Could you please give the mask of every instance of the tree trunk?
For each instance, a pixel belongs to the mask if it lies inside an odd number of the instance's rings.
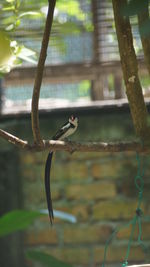
[[[150,76],[150,39],[149,35],[148,37],[146,36],[142,36],[140,30],[141,25],[146,21],[149,20],[149,14],[148,5],[148,1],[147,4],[145,11],[139,14],[138,17],[138,22],[140,35],[143,49],[144,54],[144,58],[146,63],[149,74]]]
[[[119,49],[121,60],[123,75],[126,87],[126,92],[128,99],[132,117],[135,129],[137,136],[141,138],[144,141],[148,140],[150,134],[150,130],[147,123],[148,115],[147,109],[144,100],[142,89],[138,75],[138,69],[136,56],[135,51],[133,45],[133,40],[129,18],[123,16],[120,11],[122,6],[127,4],[127,0],[112,0],[114,13],[114,16],[118,41]]]

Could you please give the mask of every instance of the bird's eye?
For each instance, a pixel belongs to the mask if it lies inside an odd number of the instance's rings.
[[[72,114],[71,119],[73,122],[75,118]]]

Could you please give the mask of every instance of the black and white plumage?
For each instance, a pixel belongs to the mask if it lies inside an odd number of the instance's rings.
[[[78,118],[72,115],[69,119],[69,121],[62,126],[56,133],[52,138],[52,140],[62,140],[73,134],[76,130],[78,126]]]
[[[51,225],[52,223],[52,221],[54,218],[52,203],[51,193],[50,186],[50,174],[51,164],[52,160],[53,152],[49,152],[46,162],[45,169],[45,187],[47,203],[49,214]],[[78,126],[78,118],[72,115],[69,119],[69,121],[62,126],[56,133],[52,138],[52,140],[62,140],[68,137],[73,134],[76,130]]]

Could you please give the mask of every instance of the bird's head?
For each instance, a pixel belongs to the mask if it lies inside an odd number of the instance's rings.
[[[73,124],[74,126],[78,126],[78,118],[73,115],[71,115],[69,119],[69,122]]]

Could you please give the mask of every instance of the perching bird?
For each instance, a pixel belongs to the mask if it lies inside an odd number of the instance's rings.
[[[51,193],[50,188],[50,171],[52,159],[53,154],[53,150],[52,152],[49,152],[46,162],[45,169],[45,189],[46,193],[47,203],[49,214],[51,225],[54,218],[52,203]],[[78,126],[78,118],[72,115],[69,119],[68,122],[63,125],[56,133],[52,138],[52,140],[62,140],[73,134],[76,130]]]

